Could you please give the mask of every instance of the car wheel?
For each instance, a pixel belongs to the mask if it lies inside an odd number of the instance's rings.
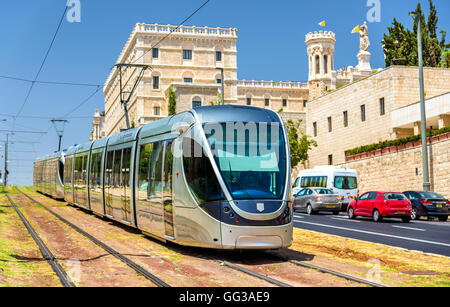
[[[373,218],[374,222],[380,222],[382,221],[382,217],[379,211],[377,209],[375,210],[374,210],[373,214]]]
[[[413,208],[411,214],[411,218],[412,220],[416,220],[420,219],[420,217],[417,213],[417,209],[415,208]]]
[[[448,216],[441,216],[440,218],[439,216],[439,221],[444,222],[446,222],[448,220]]]
[[[411,219],[410,217],[405,217],[403,218],[402,219],[403,223],[408,223],[412,220]]]
[[[313,215],[314,213],[314,211],[311,205],[309,203],[307,206],[307,214],[309,215]]]
[[[354,210],[351,206],[348,210],[348,215],[349,219],[355,219],[356,217],[354,213]]]

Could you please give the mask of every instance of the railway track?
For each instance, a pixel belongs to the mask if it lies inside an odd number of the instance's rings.
[[[8,200],[15,210],[21,220],[32,237],[35,242],[38,246],[42,254],[44,259],[48,262],[59,279],[63,287],[76,287],[75,285],[67,273],[62,267],[59,263],[57,259],[39,236],[14,202],[6,192],[5,194]]]
[[[362,284],[367,286],[374,287],[387,287],[384,285],[376,283],[363,279],[353,276],[325,268],[317,266],[301,261],[291,259],[270,253],[272,256],[277,257],[282,260],[286,261],[295,265],[314,270],[318,271],[322,273],[328,274],[348,280],[354,282]]]
[[[35,203],[41,206],[56,217],[104,249],[109,253],[120,259],[122,261],[153,282],[160,287],[167,287],[169,286],[158,278],[127,258],[122,255],[87,233],[75,225],[71,223],[48,208],[40,202],[36,200],[19,189],[20,188],[15,187],[16,190]],[[299,266],[326,274],[328,274],[357,283],[367,286],[374,287],[385,287],[384,285],[378,284],[367,280],[321,267],[304,262],[278,255],[272,252],[267,252],[268,256]],[[210,259],[217,262],[221,265],[251,276],[265,281],[276,286],[283,287],[294,287],[294,286],[271,277],[259,273],[232,262],[211,257]]]
[[[386,286],[356,277],[346,274],[338,272],[325,268],[317,266],[311,264],[296,260],[291,259],[277,255],[272,252],[267,252],[268,256],[303,267],[309,269],[318,271],[325,274],[329,274],[350,281],[364,285],[372,287],[386,287]],[[236,264],[228,261],[224,261],[216,260],[222,265],[247,274],[265,281],[280,287],[294,287],[294,286],[265,275],[256,272]]]
[[[171,287],[163,281],[153,274],[149,272],[135,262],[124,256],[112,248],[80,228],[62,217],[41,203],[22,191],[18,187],[14,187],[17,191],[33,202],[40,206],[46,210],[54,216],[91,241],[101,248],[127,265],[154,284],[159,287]],[[15,207],[17,212],[19,210]],[[10,199],[8,195],[6,196]]]

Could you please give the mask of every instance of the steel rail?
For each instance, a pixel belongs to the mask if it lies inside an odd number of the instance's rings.
[[[263,280],[269,283],[276,285],[280,287],[293,287],[293,286],[264,275],[253,271],[238,265],[225,261],[219,261],[220,264],[226,266],[230,268],[244,273],[249,275]]]
[[[319,272],[328,274],[342,278],[351,281],[373,287],[387,287],[384,285],[380,284],[363,279],[353,276],[335,271],[325,268],[314,265],[300,261],[273,254],[274,253],[268,253],[272,256],[296,265],[310,269],[319,271]]]
[[[172,287],[154,275],[143,268],[135,262],[124,256],[115,250],[80,228],[67,220],[48,208],[40,202],[34,199],[22,191],[17,187],[14,188],[17,190],[29,199],[42,207],[63,222],[81,234],[106,251],[113,256],[117,258],[126,264],[134,270],[159,287]]]
[[[50,265],[58,277],[61,283],[65,287],[76,287],[75,285],[69,276],[59,263],[57,259],[36,232],[28,221],[21,212],[7,193],[5,193],[8,200],[13,207],[25,226],[39,248],[44,258]]]

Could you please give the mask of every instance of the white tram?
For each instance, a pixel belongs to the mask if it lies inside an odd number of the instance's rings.
[[[290,195],[290,169],[289,148],[285,127],[278,114],[266,109],[240,106],[212,106],[198,108],[86,144],[71,147],[64,152],[41,159],[35,163],[34,184],[38,191],[60,199],[61,194],[55,193],[54,182],[61,183],[60,189],[67,202],[91,211],[96,214],[139,229],[149,236],[183,245],[220,249],[276,249],[288,247],[292,244],[293,226],[293,213]]]

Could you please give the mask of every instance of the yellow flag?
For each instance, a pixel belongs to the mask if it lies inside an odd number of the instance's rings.
[[[320,21],[319,26],[325,27],[326,25],[326,21],[325,20],[321,22]]]
[[[352,31],[351,33],[354,34],[355,33],[359,33],[360,31],[360,25],[357,25]]]

